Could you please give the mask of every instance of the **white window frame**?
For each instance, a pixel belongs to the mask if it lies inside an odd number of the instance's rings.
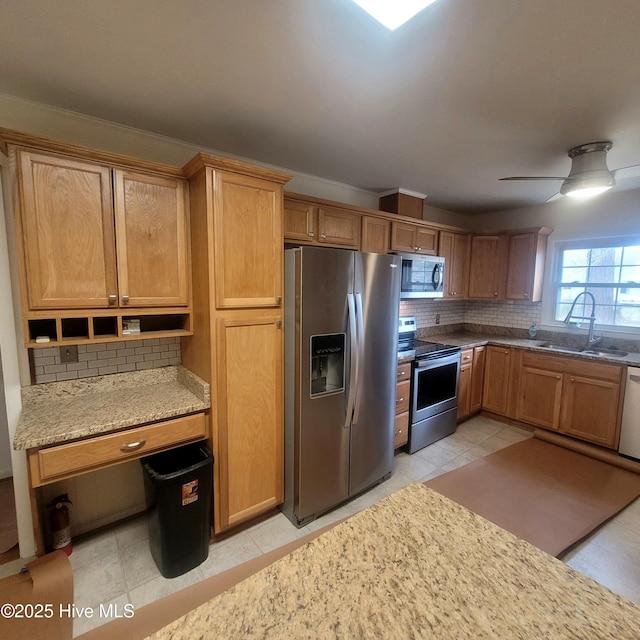
[[[611,247],[636,244],[640,246],[640,236],[630,236],[599,238],[589,238],[558,240],[553,245],[551,260],[547,265],[548,273],[546,290],[548,294],[544,298],[542,313],[543,327],[557,331],[569,333],[587,333],[588,323],[583,323],[580,328],[570,327],[561,321],[555,319],[555,312],[559,289],[561,258],[562,251],[569,249],[580,249],[604,247]],[[640,327],[633,327],[614,325],[603,325],[596,320],[595,327],[598,334],[613,337],[627,336],[636,339],[640,339]]]

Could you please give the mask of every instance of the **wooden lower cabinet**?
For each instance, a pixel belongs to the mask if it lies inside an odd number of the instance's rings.
[[[215,530],[224,530],[277,506],[283,499],[283,381],[282,358],[283,334],[280,314],[248,313],[241,316],[217,319],[217,364],[219,372],[214,407],[217,412],[217,457],[214,462],[218,469],[218,525]]]
[[[484,379],[482,408],[487,411],[501,415],[507,416],[510,408],[509,396],[511,371],[511,349],[507,347],[493,346],[486,346],[486,358]]]
[[[458,409],[457,416],[458,422],[481,411],[482,405],[485,359],[486,346],[480,346],[472,349],[466,349],[461,352],[461,361],[458,391]]]
[[[404,446],[408,441],[409,414],[411,379],[411,362],[398,365],[396,393],[396,413],[394,433],[394,449]]]
[[[570,358],[515,350],[519,351],[521,363],[519,367],[517,388],[516,419],[524,423],[562,433],[610,448],[616,448],[618,443],[622,396],[622,366]]]

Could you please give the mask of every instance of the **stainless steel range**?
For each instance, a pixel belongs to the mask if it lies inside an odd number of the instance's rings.
[[[413,453],[446,436],[455,432],[457,423],[457,397],[460,362],[460,347],[419,340],[415,338],[416,322],[414,317],[400,317],[399,322],[399,353],[413,355],[410,421],[408,451]]]

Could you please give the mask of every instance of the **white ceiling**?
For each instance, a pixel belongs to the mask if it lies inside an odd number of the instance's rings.
[[[467,214],[540,204],[559,190],[560,182],[498,182],[499,177],[514,175],[566,175],[570,167],[567,149],[591,141],[613,140],[608,160],[609,169],[640,163],[640,0],[438,0],[403,27],[391,33],[348,0],[6,0],[0,6],[0,91],[279,166],[373,190],[401,187],[428,194],[427,204]],[[624,180],[618,188],[639,188],[640,181]]]

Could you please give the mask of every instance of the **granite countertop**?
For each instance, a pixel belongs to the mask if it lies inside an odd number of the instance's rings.
[[[210,386],[181,365],[160,368],[24,387],[22,391],[22,410],[15,433],[13,444],[15,450],[35,448],[103,434],[133,426],[176,417],[205,410],[211,406]]]
[[[453,638],[486,639],[544,638],[563,639],[636,640],[640,626],[640,608],[512,534],[423,485],[414,483],[350,518],[150,636],[154,640],[202,638],[430,638],[444,640]]]
[[[640,366],[640,353],[629,352],[627,356],[622,357],[616,356],[588,354],[574,351],[544,348],[540,346],[548,342],[548,340],[517,338],[487,334],[459,332],[433,335],[423,339],[434,342],[456,346],[467,349],[488,344],[499,346],[513,347],[566,357],[572,357],[613,364],[632,366]],[[598,348],[597,344],[594,349]]]

